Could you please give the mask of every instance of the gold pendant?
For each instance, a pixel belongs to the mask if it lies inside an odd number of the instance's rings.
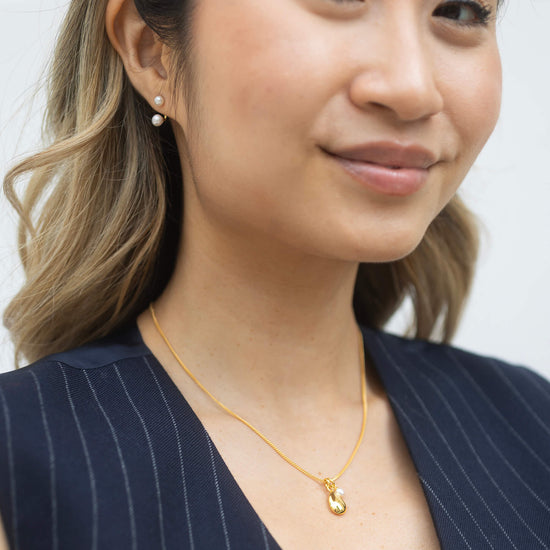
[[[328,502],[330,510],[336,515],[343,515],[347,508],[346,504],[342,497],[344,491],[336,486],[334,482],[329,478],[325,478],[324,483],[326,488],[329,492]]]

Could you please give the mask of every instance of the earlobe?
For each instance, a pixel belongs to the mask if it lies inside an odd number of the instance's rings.
[[[121,58],[128,76],[136,90],[152,105],[153,98],[157,96],[159,91],[166,87],[168,75],[163,63],[165,46],[161,42],[153,31],[146,24],[141,17],[136,8],[133,0],[109,0],[106,8],[105,21],[106,31],[112,45]]]

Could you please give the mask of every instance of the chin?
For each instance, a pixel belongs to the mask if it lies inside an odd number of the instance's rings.
[[[347,249],[349,253],[349,260],[365,263],[383,263],[397,261],[411,254],[422,241],[426,232],[428,225],[421,224],[421,228],[414,224],[398,224],[390,227],[380,224],[374,229],[362,231],[361,234],[355,234],[347,244],[341,243],[335,247],[336,252],[342,259],[342,252]]]
[[[412,253],[420,243],[421,239],[407,246],[405,243],[400,243],[399,245],[393,246],[380,247],[375,249],[370,249],[357,258],[360,263],[387,263],[400,260]]]
[[[423,234],[415,238],[411,238],[411,234],[401,237],[387,235],[381,238],[363,237],[362,241],[350,245],[350,240],[346,243],[339,243],[333,242],[329,248],[323,245],[310,248],[309,252],[314,255],[346,262],[373,263],[387,263],[397,261],[411,254],[418,246],[422,242]]]

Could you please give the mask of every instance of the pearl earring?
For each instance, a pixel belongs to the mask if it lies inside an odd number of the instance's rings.
[[[163,114],[156,113],[152,118],[151,120],[153,125],[157,127],[159,127],[164,123],[167,118],[166,115],[161,115]],[[154,102],[156,106],[162,107],[163,106],[165,101],[163,97],[164,96],[159,95],[154,98]]]

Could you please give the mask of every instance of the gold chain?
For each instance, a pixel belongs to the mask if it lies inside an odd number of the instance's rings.
[[[153,321],[158,332],[161,336],[174,357],[180,365],[189,376],[199,387],[204,392],[219,406],[225,411],[238,420],[247,426],[270,446],[278,455],[295,468],[311,479],[325,486],[331,495],[329,498],[329,503],[332,511],[340,516],[346,510],[346,506],[340,496],[344,492],[337,488],[334,482],[345,472],[353,460],[362,442],[366,426],[367,410],[367,397],[365,363],[363,338],[358,328],[358,334],[359,348],[361,363],[362,407],[363,407],[362,424],[360,435],[358,440],[348,460],[342,469],[336,476],[323,478],[313,475],[297,464],[287,456],[272,442],[257,429],[247,421],[222,403],[208,391],[196,377],[190,372],[172,346],[159,324],[152,303],[150,303],[149,308]],[[338,503],[334,507],[331,498],[338,499]],[[338,492],[338,496],[334,495]]]

